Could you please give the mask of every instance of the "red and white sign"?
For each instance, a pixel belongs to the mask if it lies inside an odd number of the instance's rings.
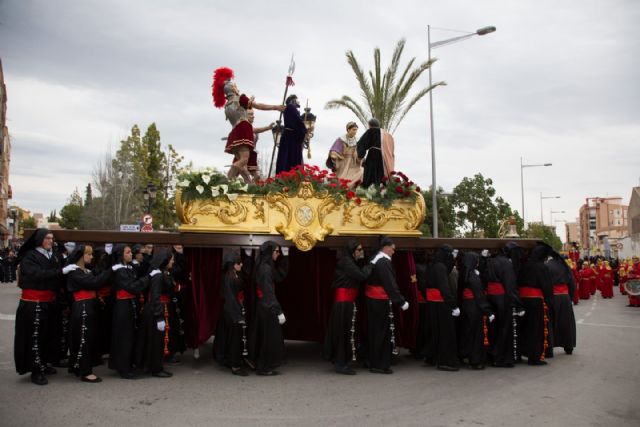
[[[147,213],[142,216],[142,221],[143,225],[140,231],[143,232],[153,232],[153,218],[151,214]]]

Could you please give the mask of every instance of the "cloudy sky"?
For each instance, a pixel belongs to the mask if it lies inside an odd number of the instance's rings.
[[[155,121],[165,146],[170,143],[194,165],[224,167],[229,161],[220,138],[230,131],[222,111],[213,108],[210,91],[212,70],[222,65],[234,68],[239,89],[265,103],[279,103],[291,53],[296,53],[295,92],[318,116],[311,163],[322,165],[332,141],[344,132],[345,123],[355,118],[346,110],[323,110],[327,100],[346,94],[359,97],[358,86],[343,54],[351,48],[367,70],[372,66],[372,50],[380,46],[385,66],[399,38],[407,39],[404,61],[427,58],[427,25],[432,25],[432,42],[452,37],[488,25],[497,26],[497,32],[434,50],[433,80],[449,84],[433,91],[438,185],[449,191],[464,177],[480,173],[493,179],[498,193],[520,211],[520,157],[527,164],[553,162],[553,167],[524,169],[525,212],[527,220],[540,220],[540,194],[562,198],[544,201],[544,221],[550,222],[550,210],[567,212],[554,214],[554,219],[574,220],[586,196],[621,196],[628,202],[632,187],[640,184],[640,13],[640,2],[633,0],[558,0],[412,1],[224,1],[52,1],[0,0],[0,51],[8,94],[8,125],[13,145],[10,180],[16,205],[41,213],[61,208],[76,187],[82,190],[91,179],[92,170],[108,150],[115,150],[134,123],[144,128]],[[408,114],[396,133],[396,166],[425,188],[431,184],[431,167],[428,102],[426,98]],[[277,118],[274,112],[258,112],[256,123],[263,126]],[[424,87],[429,82],[426,72],[416,86]]]

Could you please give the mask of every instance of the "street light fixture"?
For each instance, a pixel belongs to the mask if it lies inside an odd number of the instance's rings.
[[[429,90],[430,122],[431,150],[432,172],[432,217],[433,221],[432,232],[432,237],[438,238],[438,211],[437,196],[436,173],[435,146],[434,128],[433,107],[433,98],[432,96],[433,90]],[[430,31],[431,27],[428,24],[428,60],[431,61],[431,50],[442,46],[455,43],[472,37],[476,35],[482,36],[496,31],[496,27],[492,26],[483,27],[473,32],[456,37],[443,40],[431,43]],[[432,67],[429,67],[429,87],[432,87]]]
[[[540,198],[541,216],[541,224],[544,225],[543,214],[543,202],[541,202],[545,199],[558,199],[562,197],[560,196],[543,196],[541,192],[540,194]]]
[[[523,175],[523,170],[524,168],[533,167],[545,167],[552,166],[552,163],[536,164],[523,164],[523,159],[521,156],[520,160],[521,176],[521,187],[522,209],[522,216],[525,228],[526,228],[526,224],[524,202],[524,196]]]
[[[151,213],[151,208],[154,200],[155,200],[157,191],[155,186],[150,180],[143,192],[143,197],[144,199],[147,203],[147,213]]]

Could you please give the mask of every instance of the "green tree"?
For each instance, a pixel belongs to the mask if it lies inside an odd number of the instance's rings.
[[[84,204],[87,205],[91,204],[92,199],[93,199],[91,183],[88,183],[85,189],[85,199]]]
[[[437,194],[436,194],[438,209],[438,224],[439,236],[444,237],[455,237],[456,233],[456,217],[454,207],[448,195],[445,195],[443,187],[438,187]],[[432,237],[433,214],[432,203],[433,202],[431,189],[430,189],[422,193],[425,200],[427,211],[424,221],[420,228],[424,236]]]
[[[19,235],[23,235],[25,229],[35,229],[37,226],[37,222],[35,218],[31,216],[30,217],[24,218],[20,220],[19,225]]]
[[[67,229],[79,229],[82,225],[82,218],[84,211],[82,200],[77,188],[71,195],[67,204],[60,210],[60,227]]]
[[[561,250],[562,247],[562,243],[559,237],[557,236],[552,227],[547,226],[540,223],[529,223],[529,227],[526,233],[526,237],[539,239],[553,247],[556,250]]]
[[[417,58],[412,58],[400,73],[400,61],[405,45],[405,40],[401,39],[396,46],[389,66],[383,74],[381,67],[381,55],[379,47],[374,49],[374,69],[366,74],[351,49],[346,52],[347,61],[355,75],[360,88],[361,94],[366,106],[362,106],[350,96],[344,95],[338,99],[331,100],[325,105],[326,109],[346,108],[352,111],[366,128],[369,117],[375,117],[380,121],[381,127],[393,133],[406,115],[417,102],[432,89],[445,83],[439,82],[420,90],[409,99],[409,93],[423,72],[429,69],[436,60],[433,58],[414,67]]]
[[[47,217],[47,221],[50,223],[53,223],[58,222],[59,219],[58,219],[56,210],[54,208],[54,210],[49,213],[51,214]]]

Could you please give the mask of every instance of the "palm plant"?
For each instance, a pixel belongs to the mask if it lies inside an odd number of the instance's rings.
[[[393,133],[411,108],[425,95],[431,90],[440,85],[446,85],[446,82],[438,82],[422,89],[408,101],[409,92],[421,74],[432,66],[436,59],[432,58],[413,68],[416,58],[411,59],[398,78],[401,57],[405,46],[405,40],[401,39],[397,44],[392,57],[391,64],[382,76],[381,70],[380,49],[374,48],[374,70],[368,72],[368,77],[365,73],[351,50],[346,52],[347,61],[353,70],[361,90],[361,95],[365,102],[367,109],[364,108],[350,96],[344,95],[338,99],[331,100],[325,105],[325,109],[335,109],[343,107],[351,110],[362,123],[366,127],[369,117],[375,117],[380,121],[381,127]]]

